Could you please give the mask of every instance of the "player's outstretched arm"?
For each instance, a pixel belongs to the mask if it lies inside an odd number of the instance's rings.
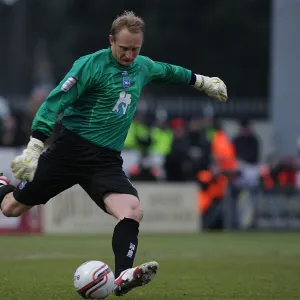
[[[195,74],[194,73],[195,78],[194,79],[195,83],[193,85],[197,90],[205,92],[208,96],[216,100],[224,102],[228,99],[227,90],[227,88],[225,84],[220,78],[216,77],[209,77],[201,75]]]
[[[148,69],[149,78],[146,82],[164,83],[179,84],[187,84],[192,86],[198,90],[202,91],[212,98],[219,101],[226,101],[228,97],[227,94],[227,89],[225,84],[220,78],[216,77],[210,77],[197,74],[193,73],[192,71],[180,66],[170,64],[162,62],[153,61],[147,57],[143,57],[144,61],[144,65]]]

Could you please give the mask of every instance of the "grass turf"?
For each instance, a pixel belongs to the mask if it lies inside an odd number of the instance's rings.
[[[156,299],[171,300],[183,299],[194,300],[217,300],[221,299],[260,300],[274,299],[283,300],[293,300],[300,299],[300,234],[296,233],[208,233],[197,235],[141,235],[136,264],[151,260],[157,260],[160,264],[159,274],[154,281],[145,287],[136,289],[121,299],[135,299],[152,300]],[[6,236],[0,238],[0,298],[8,300],[35,300],[39,299],[54,300],[59,299],[63,300],[80,299],[73,287],[73,274],[77,266],[89,259],[101,260],[114,267],[110,236]],[[114,295],[107,299],[118,299]]]

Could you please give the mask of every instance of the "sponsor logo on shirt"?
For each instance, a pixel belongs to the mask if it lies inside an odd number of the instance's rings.
[[[63,84],[61,88],[62,91],[66,92],[70,90],[70,88],[76,84],[77,80],[75,77],[72,76],[68,78]]]
[[[128,106],[131,102],[131,94],[129,94],[124,91],[123,90],[120,94],[120,97],[116,103],[113,109],[112,110],[114,114],[123,115],[125,115]]]

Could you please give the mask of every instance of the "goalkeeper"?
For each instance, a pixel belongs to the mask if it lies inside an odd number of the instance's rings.
[[[118,220],[113,232],[112,245],[115,258],[115,294],[120,297],[136,287],[146,284],[152,280],[158,269],[158,262],[152,261],[133,268],[134,260],[138,245],[139,225],[143,216],[137,190],[133,187],[123,171],[121,153],[125,139],[134,115],[143,87],[149,83],[172,84],[195,87],[217,101],[227,101],[226,85],[219,78],[200,75],[182,67],[152,60],[147,57],[139,55],[144,39],[144,21],[132,12],[124,12],[124,14],[116,18],[112,24],[109,36],[110,47],[78,59],[58,86],[50,92],[46,100],[39,109],[33,121],[31,137],[26,149],[12,161],[11,169],[15,177],[22,181],[17,187],[11,186],[5,176],[0,177],[0,201],[2,213],[8,217],[17,217],[36,205],[45,204],[53,197],[76,184],[80,185],[100,208]],[[64,129],[54,143],[44,152],[44,142],[51,134],[56,121],[62,111],[61,122]]]

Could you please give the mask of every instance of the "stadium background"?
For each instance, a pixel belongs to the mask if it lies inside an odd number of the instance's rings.
[[[9,164],[27,143],[34,114],[49,92],[64,75],[77,57],[108,47],[108,34],[112,20],[125,10],[133,10],[144,18],[147,27],[142,53],[156,60],[181,65],[198,73],[222,78],[228,86],[229,99],[227,103],[215,103],[192,88],[152,85],[145,89],[140,102],[139,109],[124,151],[124,168],[134,184],[139,189],[145,212],[145,220],[141,227],[140,245],[137,262],[155,259],[161,263],[161,273],[156,282],[144,290],[134,291],[134,298],[199,299],[299,299],[300,216],[299,177],[300,132],[298,81],[300,42],[298,31],[300,27],[300,0],[201,0],[105,1],[55,0],[49,1],[27,0],[0,0],[0,151],[1,171],[9,175],[13,183],[19,183],[10,175]],[[46,207],[37,207],[22,217],[12,220],[0,215],[1,292],[9,299],[78,299],[72,288],[72,273],[83,260],[97,259],[114,264],[110,247],[110,236],[115,222],[99,211],[83,192],[76,187],[54,198]],[[222,154],[230,152],[230,156],[225,156],[214,150],[212,136],[219,132],[225,136],[227,150],[220,150]],[[229,168],[221,163],[222,158],[233,161]],[[201,206],[205,197],[209,207]],[[58,121],[54,137],[61,127]],[[251,135],[246,128],[250,123]]]

